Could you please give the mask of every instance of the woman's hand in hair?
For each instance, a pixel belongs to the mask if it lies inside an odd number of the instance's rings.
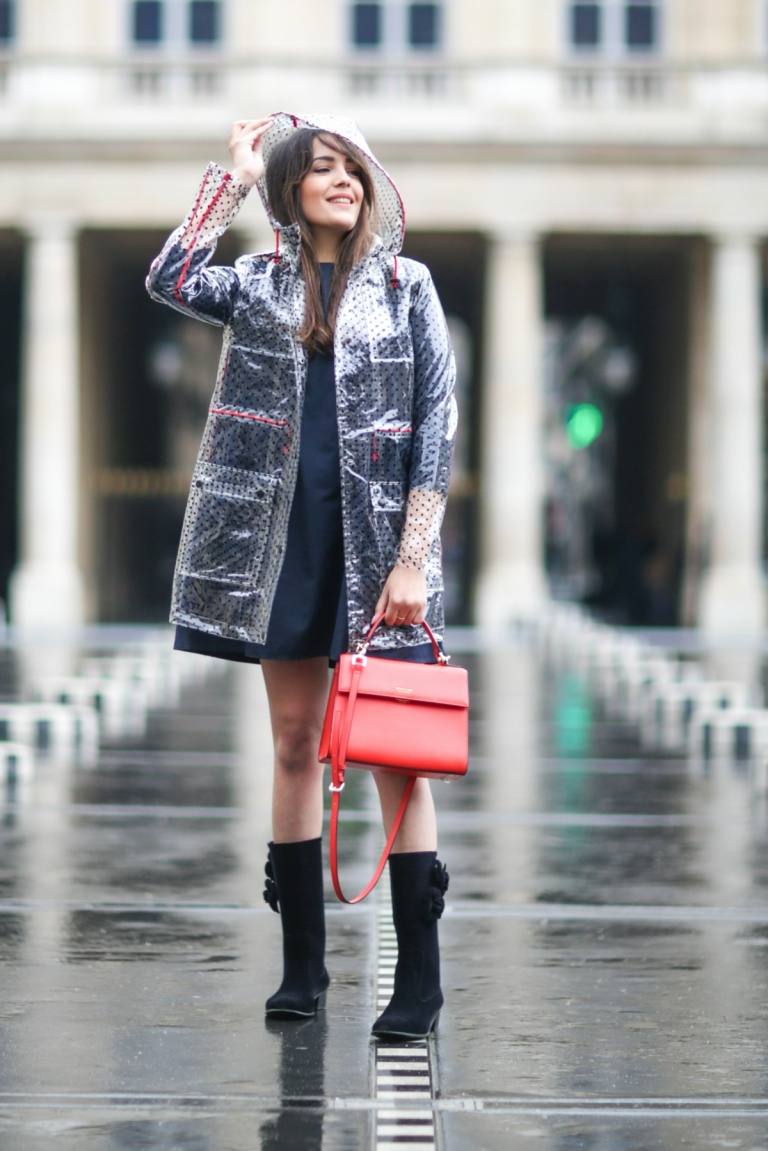
[[[391,626],[402,626],[421,623],[425,617],[427,597],[426,592],[426,581],[423,573],[414,568],[396,565],[388,576],[376,606],[375,613],[384,612],[384,621]]]
[[[262,152],[262,138],[273,119],[272,115],[258,120],[240,120],[233,123],[229,140],[228,147],[232,162],[232,175],[244,183],[253,184],[263,175],[265,168]]]

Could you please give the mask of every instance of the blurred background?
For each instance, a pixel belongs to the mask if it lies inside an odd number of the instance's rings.
[[[444,530],[449,621],[493,626],[534,612],[551,597],[581,602],[609,621],[642,626],[698,626],[715,633],[759,630],[766,614],[765,420],[768,200],[768,0],[378,0],[0,0],[0,591],[8,621],[21,626],[113,622],[165,622],[186,492],[213,385],[221,333],[150,302],[143,286],[148,264],[191,204],[206,161],[226,162],[230,121],[278,110],[351,114],[402,189],[409,218],[405,254],[429,264],[449,320],[458,360],[461,421],[451,497]],[[273,245],[261,202],[252,194],[216,252],[219,263]]]

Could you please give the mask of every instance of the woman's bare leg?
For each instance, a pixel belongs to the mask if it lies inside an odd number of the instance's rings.
[[[419,777],[416,782],[402,825],[393,847],[393,852],[437,851],[437,831],[435,810],[429,780]],[[400,801],[405,783],[404,776],[383,772],[374,772],[380,800],[385,831],[388,835]]]
[[[272,814],[273,840],[277,843],[289,843],[316,838],[322,834],[323,804],[322,786],[324,765],[318,762],[317,753],[328,689],[328,665],[326,657],[288,661],[262,660],[262,667],[269,705],[274,749],[274,764]]]

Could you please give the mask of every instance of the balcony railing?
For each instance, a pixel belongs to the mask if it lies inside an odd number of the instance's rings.
[[[117,82],[116,87],[126,95],[150,102],[165,101],[209,99],[226,95],[227,73],[219,61],[214,64],[185,61],[170,63],[155,60],[129,63],[119,70],[115,78]]]
[[[440,58],[371,59],[354,55],[336,59],[248,58],[211,54],[169,58],[144,54],[112,59],[49,57],[1,53],[0,58],[0,116],[8,110],[49,109],[58,114],[63,107],[77,107],[79,119],[91,114],[95,122],[116,106],[125,114],[135,108],[197,109],[295,107],[340,107],[349,101],[404,110],[452,107],[461,113],[531,112],[531,120],[514,119],[518,125],[590,111],[677,109],[695,115],[756,113],[763,130],[768,126],[768,70],[760,61],[678,65],[656,61],[590,62],[453,61]]]
[[[359,98],[388,99],[393,98],[403,100],[417,99],[426,101],[441,100],[458,96],[462,71],[442,64],[403,63],[385,65],[353,62],[345,68],[345,80],[349,96]]]
[[[653,106],[672,103],[679,103],[685,98],[688,73],[655,63],[649,64],[626,64],[621,66],[600,64],[569,66],[563,67],[560,72],[560,93],[564,103],[595,107],[616,106]]]

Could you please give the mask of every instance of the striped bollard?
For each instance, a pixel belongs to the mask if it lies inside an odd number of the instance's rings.
[[[39,679],[33,693],[38,699],[64,704],[83,704],[92,706],[99,713],[101,738],[119,740],[125,738],[139,738],[145,734],[148,708],[146,684],[133,681],[113,680],[103,677],[68,676]]]
[[[34,776],[34,751],[32,747],[23,743],[0,739],[0,772],[6,791],[14,788],[18,784],[27,782]]]
[[[661,684],[650,693],[645,701],[641,723],[641,736],[643,743],[671,751],[685,751],[688,735],[693,719],[703,710],[709,711],[746,707],[749,702],[749,692],[744,684],[733,682],[708,682],[703,680],[691,679],[686,681]]]
[[[98,752],[98,717],[94,708],[86,705],[74,705],[46,702],[14,702],[0,702],[0,739],[21,743],[39,751],[58,754],[73,753],[83,760],[91,762]]]
[[[768,710],[748,707],[705,708],[692,721],[689,742],[689,755],[705,760],[722,759],[732,761],[752,761],[768,754]]]

